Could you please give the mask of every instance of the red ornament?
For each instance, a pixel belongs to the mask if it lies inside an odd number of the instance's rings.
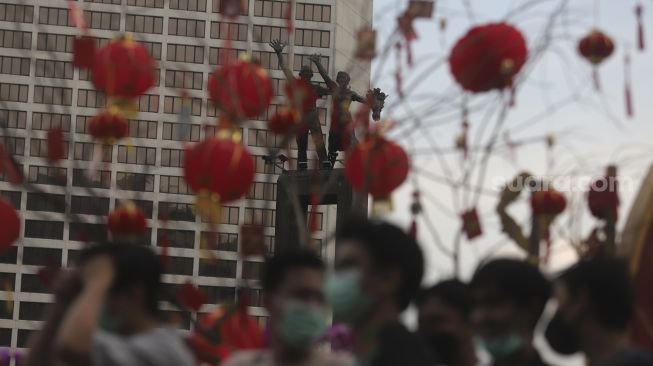
[[[318,99],[314,86],[310,82],[300,78],[298,78],[286,83],[285,90],[287,96],[292,106],[297,110],[302,112],[302,114],[306,114],[315,108],[317,99]]]
[[[63,130],[59,127],[48,130],[47,137],[47,157],[49,162],[53,163],[59,160],[64,159],[66,151],[63,136]]]
[[[0,197],[0,221],[3,225],[0,225],[0,253],[15,242],[19,238],[21,229],[21,223],[20,218],[14,206],[2,197]]]
[[[566,199],[560,192],[551,188],[547,190],[543,190],[533,191],[531,195],[531,207],[534,215],[557,215],[564,211],[566,204]]]
[[[218,195],[222,203],[233,201],[238,199],[245,195],[249,190],[253,180],[255,167],[253,158],[244,146],[230,139],[218,138],[210,138],[186,149],[184,160],[184,174],[186,181],[195,192],[208,191]]]
[[[372,196],[380,198],[388,196],[391,192],[402,184],[407,177],[410,164],[408,156],[401,146],[393,142],[387,140],[381,137],[370,137],[355,146],[345,165],[345,173],[347,178],[353,187],[359,191],[368,191]]]
[[[115,235],[128,236],[137,236],[142,234],[145,232],[147,225],[147,221],[143,212],[135,206],[134,202],[126,201],[109,214],[107,223],[108,229],[111,232]]]
[[[598,30],[594,30],[579,41],[578,48],[579,53],[593,65],[599,65],[606,59],[611,56],[614,51],[614,44],[611,38],[604,33]]]
[[[618,219],[618,208],[619,204],[618,189],[618,183],[616,177],[616,167],[612,166],[608,167],[606,176],[595,180],[591,184],[588,191],[588,205],[592,215],[599,219],[612,221],[614,224]]]
[[[128,37],[113,40],[96,52],[95,62],[93,66],[93,81],[96,88],[105,92],[108,97],[135,98],[143,94],[154,85],[154,73],[155,63],[144,46]]]
[[[194,311],[198,311],[202,305],[206,304],[208,300],[208,295],[200,289],[194,286],[192,283],[187,281],[178,289],[177,294],[177,299],[185,306]]]
[[[494,89],[501,89],[512,86],[513,80],[525,64],[528,54],[527,44],[521,32],[516,28],[506,23],[492,23],[474,27],[456,43],[449,58],[449,65],[452,73],[458,83],[466,90],[473,92],[482,92]]]
[[[479,217],[476,208],[472,209],[467,211],[462,214],[461,217],[463,221],[463,231],[466,235],[469,241],[482,235],[482,229]]]
[[[73,65],[78,68],[89,69],[94,66],[95,56],[95,40],[93,37],[85,36],[75,37],[73,41]]]
[[[129,127],[127,119],[120,114],[107,111],[105,111],[100,114],[92,118],[89,122],[88,130],[90,135],[106,144],[111,144],[127,136]]]
[[[214,73],[209,76],[208,86],[209,94],[218,107],[229,116],[233,118],[253,118],[259,116],[269,105],[273,96],[273,91],[271,81],[266,71],[258,64],[246,61],[237,61],[237,62],[225,65],[217,69]]]
[[[292,130],[299,122],[300,117],[298,112],[294,109],[286,107],[280,107],[277,111],[270,119],[268,125],[268,129],[273,132],[277,134],[286,134],[293,131]]]

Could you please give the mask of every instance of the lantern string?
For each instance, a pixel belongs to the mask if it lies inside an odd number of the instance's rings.
[[[633,105],[631,86],[631,65],[630,56],[628,51],[626,51],[624,59],[624,87],[625,105],[626,115],[630,118],[632,118],[634,114]]]
[[[643,20],[643,6],[641,2],[638,2],[635,9],[637,20],[637,31],[638,47],[640,51],[645,51],[645,34]]]

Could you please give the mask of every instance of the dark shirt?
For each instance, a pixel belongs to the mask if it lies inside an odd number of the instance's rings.
[[[436,360],[422,339],[407,329],[401,323],[394,323],[384,326],[377,335],[377,348],[368,366],[433,366],[437,364]]]
[[[550,365],[544,362],[541,357],[537,351],[534,351],[532,355],[528,361],[522,365],[519,366],[550,366]]]
[[[653,366],[653,359],[650,354],[638,349],[631,348],[622,351],[616,354],[605,366]]]

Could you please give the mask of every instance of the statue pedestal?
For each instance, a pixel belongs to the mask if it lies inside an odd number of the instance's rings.
[[[327,170],[286,171],[277,179],[277,190],[275,236],[275,251],[304,245],[307,243],[300,243],[301,237],[300,230],[307,232],[307,228],[298,228],[297,212],[293,206],[294,202],[292,196],[296,195],[300,208],[300,213],[304,218],[301,222],[306,222],[307,213],[313,186],[317,186],[322,194],[320,205],[337,205],[336,230],[340,227],[342,222],[349,216],[354,214],[367,215],[367,196],[355,192],[346,180],[343,169]]]

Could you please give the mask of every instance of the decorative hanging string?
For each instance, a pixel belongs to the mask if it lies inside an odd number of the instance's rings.
[[[422,206],[420,200],[420,193],[419,188],[415,187],[415,189],[412,195],[413,201],[410,207],[411,214],[412,218],[411,223],[409,230],[409,234],[413,239],[417,239],[418,232],[417,229],[417,220],[418,216],[422,211]]]
[[[68,3],[70,18],[74,26],[80,30],[84,35],[88,35],[88,25],[85,18],[83,10],[78,6],[76,1],[69,0]]]
[[[400,42],[397,42],[395,46],[396,52],[396,66],[395,77],[396,87],[397,93],[400,99],[404,100],[403,86],[403,82],[401,62],[401,56],[402,46]]]
[[[294,23],[292,15],[293,13],[292,9],[294,8],[295,1],[291,0],[289,3],[284,15],[286,22],[286,28],[288,33],[290,33],[294,32]]]
[[[645,50],[645,35],[643,21],[643,6],[640,1],[636,6],[635,11],[637,19],[637,30],[638,48],[641,52]]]
[[[546,136],[547,158],[546,156],[547,162],[547,174],[553,171],[554,165],[553,153],[553,149],[555,145],[556,139],[555,141],[555,136],[552,134],[550,134]]]
[[[624,87],[625,105],[626,115],[630,118],[632,118],[634,114],[632,95],[631,86],[631,65],[630,56],[628,51],[626,51],[624,61]]]

